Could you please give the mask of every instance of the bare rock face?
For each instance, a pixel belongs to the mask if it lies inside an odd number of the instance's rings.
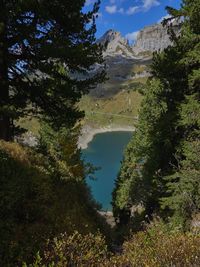
[[[160,23],[154,25],[148,26],[143,29],[139,31],[136,41],[134,45],[130,46],[127,40],[121,36],[120,32],[112,30],[107,31],[97,42],[106,46],[104,53],[104,57],[120,57],[124,59],[138,59],[138,55],[141,52],[147,52],[151,53],[157,51],[162,51],[170,45],[172,45],[168,31],[168,27],[164,26]],[[171,24],[176,35],[179,35],[181,26],[179,22],[175,21]]]
[[[139,78],[143,78],[148,77],[152,74],[149,73],[149,66],[152,60],[152,52],[157,51],[161,51],[167,47],[172,44],[169,37],[167,27],[163,27],[162,24],[157,24],[150,26],[146,27],[139,32],[136,41],[134,45],[129,45],[128,41],[118,32],[114,30],[109,30],[96,42],[105,46],[103,54],[105,60],[106,66],[107,75],[109,79],[105,84],[98,85],[97,87],[91,91],[91,95],[95,97],[102,97],[106,98],[111,97],[115,94],[119,92],[123,89],[127,89],[129,85],[135,83],[133,82]],[[176,23],[173,23],[173,27],[174,31],[178,33],[180,30],[180,24]]]
[[[110,42],[109,43],[115,40],[116,39],[120,40],[121,38],[122,40],[121,39],[122,43],[124,41],[123,38],[121,36],[120,32],[118,32],[112,29],[111,29],[106,32],[105,33],[98,41],[99,43],[103,43],[105,44],[106,42]]]
[[[169,34],[168,35],[168,30],[166,26],[164,27],[161,23],[150,26],[146,27],[139,32],[137,38],[137,39],[133,47],[132,46],[133,50],[138,51],[136,52],[148,51],[152,52],[157,51],[162,51],[169,46],[172,45]],[[180,24],[174,21],[173,25],[173,29],[175,33],[179,34],[180,30]]]
[[[130,58],[130,59],[134,58],[133,52],[131,47],[129,45],[127,40],[121,36],[120,32],[119,32],[112,30],[108,30],[98,41],[98,43],[100,43],[106,46],[105,49],[104,53],[104,57],[113,57],[118,56],[124,58]]]

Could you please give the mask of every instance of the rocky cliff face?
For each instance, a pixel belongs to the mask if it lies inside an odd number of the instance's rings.
[[[158,51],[162,51],[170,45],[172,45],[172,43],[169,36],[167,27],[163,27],[161,23],[150,26],[147,26],[138,33],[136,41],[133,46],[129,46],[128,41],[122,37],[120,33],[113,30],[108,31],[97,41],[102,44],[107,44],[106,49],[104,52],[104,57],[111,56],[121,56],[125,58],[137,58],[137,56],[140,52],[147,51],[151,52]],[[180,31],[180,24],[176,22],[173,22],[173,29],[178,35]]]
[[[137,39],[132,49],[137,52],[144,51],[148,51],[152,52],[157,51],[161,51],[168,47],[170,45],[172,45],[168,32],[167,27],[163,27],[162,24],[157,24],[150,26],[146,27],[138,33]],[[175,22],[173,24],[173,29],[178,35],[180,31],[180,24]]]
[[[127,40],[121,36],[120,32],[119,32],[112,30],[108,30],[98,41],[98,43],[100,43],[106,46],[105,49],[104,53],[104,57],[111,57],[120,56],[124,58],[133,58],[133,53],[132,49],[129,45]]]
[[[106,98],[111,97],[118,92],[119,92],[136,78],[138,73],[135,73],[135,67],[142,65],[144,70],[148,63],[145,58],[136,55],[126,39],[121,36],[120,32],[115,31],[113,30],[109,30],[98,40],[98,44],[99,43],[105,46],[104,52],[103,53],[106,65],[107,76],[109,79],[105,84],[101,84],[96,87],[98,88],[91,90],[91,95],[98,97],[102,97]]]
[[[92,90],[92,94],[96,97],[109,97],[127,87],[131,84],[135,82],[139,79],[147,77],[150,75],[149,70],[149,66],[151,62],[152,56],[152,52],[162,50],[171,44],[171,42],[166,28],[164,28],[161,24],[157,24],[152,26],[146,27],[138,33],[137,39],[134,46],[130,46],[127,40],[121,36],[119,32],[112,30],[107,31],[97,42],[105,46],[104,55],[106,66],[107,75],[109,79],[105,84],[99,85],[96,89]],[[178,31],[179,27],[175,25],[175,30]]]

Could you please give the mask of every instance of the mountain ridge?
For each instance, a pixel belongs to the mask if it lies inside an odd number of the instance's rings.
[[[133,45],[130,45],[128,39],[122,36],[120,32],[113,29],[106,31],[103,36],[98,39],[97,42],[105,46],[106,46],[104,53],[104,57],[111,56],[119,56],[132,59],[141,59],[141,53],[148,52],[152,53],[156,51],[162,51],[170,45],[172,45],[172,42],[168,33],[168,26],[163,26],[162,23],[157,23],[152,25],[146,26],[138,32],[136,39]],[[173,21],[172,24],[173,30],[177,35],[180,31],[180,23],[176,21]]]

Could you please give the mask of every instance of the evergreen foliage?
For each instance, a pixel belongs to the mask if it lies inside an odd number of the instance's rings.
[[[167,8],[173,19],[181,17],[182,29],[180,35],[176,37],[169,24],[170,20],[166,20],[164,24],[169,26],[173,46],[167,48],[161,53],[154,54],[152,69],[152,77],[148,82],[141,108],[137,130],[126,150],[123,162],[113,194],[113,206],[114,214],[127,233],[131,212],[135,207],[134,218],[145,230],[134,235],[124,244],[122,254],[112,255],[108,250],[103,233],[108,237],[108,227],[97,211],[99,207],[92,197],[85,181],[88,170],[81,158],[81,152],[77,147],[80,130],[76,123],[82,115],[76,105],[78,99],[98,82],[103,81],[105,74],[101,69],[96,73],[89,71],[95,63],[102,63],[102,48],[95,44],[95,14],[98,10],[99,2],[95,4],[93,10],[85,15],[82,11],[85,0],[71,1],[23,0],[19,1],[0,1],[0,139],[11,140],[18,130],[13,124],[14,120],[31,114],[43,119],[37,147],[33,148],[24,147],[16,143],[0,141],[0,238],[0,266],[21,266],[25,260],[24,266],[36,267],[45,266],[193,266],[200,266],[199,250],[200,242],[198,227],[195,232],[184,233],[178,230],[180,226],[188,226],[192,218],[198,218],[200,207],[200,72],[200,0],[184,0],[180,10]],[[151,219],[155,213],[164,218],[164,223],[156,221],[148,226],[140,222],[146,218]],[[170,216],[171,223],[165,224]],[[179,225],[174,228],[174,222]],[[33,255],[37,255],[34,262]]]
[[[96,44],[95,35],[96,29],[95,20],[100,2],[94,3],[93,9],[87,13],[82,12],[86,0],[71,1],[65,0],[61,1],[31,0],[12,1],[2,0],[0,4],[0,139],[7,141],[11,140],[23,130],[16,126],[19,118],[30,116],[36,116],[40,119],[41,129],[37,147],[33,148],[23,147],[18,144],[0,141],[0,210],[0,234],[1,238],[0,251],[0,266],[20,266],[23,260],[29,260],[45,244],[46,240],[64,232],[71,234],[76,230],[83,234],[94,232],[99,228],[103,232],[107,230],[107,225],[97,211],[98,205],[93,199],[86,184],[85,177],[88,170],[81,159],[80,151],[77,147],[78,139],[80,132],[76,122],[84,115],[78,108],[77,103],[80,97],[105,79],[105,73],[102,67],[93,72],[95,64],[103,64],[102,47]]]
[[[200,240],[199,236],[192,233],[186,233],[184,234],[176,230],[171,231],[170,226],[166,225],[162,222],[154,221],[146,230],[133,235],[123,244],[123,252],[116,255],[111,254],[108,250],[104,238],[100,235],[91,235],[91,234],[84,236],[77,233],[77,232],[70,236],[64,235],[59,236],[51,242],[49,242],[44,252],[38,253],[33,264],[30,265],[24,264],[24,267],[36,267],[67,266],[118,267],[148,267],[167,267],[171,266],[180,267],[184,267],[199,266],[200,262],[199,252]]]
[[[72,234],[75,230],[83,234],[94,233],[100,229],[102,233],[107,234],[109,229],[105,222],[97,212],[98,205],[94,201],[86,184],[84,173],[84,165],[77,156],[75,150],[73,150],[74,156],[69,148],[73,148],[77,141],[74,133],[70,134],[66,130],[65,133],[54,134],[54,142],[49,146],[50,135],[43,136],[43,148],[46,147],[46,154],[29,148],[24,148],[17,144],[6,142],[0,142],[0,207],[1,211],[0,218],[0,234],[1,238],[0,251],[0,266],[16,266],[24,260],[29,261],[34,254],[45,244],[47,239],[55,236],[61,233]]]
[[[118,177],[113,195],[113,199],[115,216],[119,216],[121,210],[133,205],[142,205],[147,215],[151,217],[153,213],[157,213],[165,218],[172,215],[178,218],[182,225],[191,218],[192,214],[198,212],[200,208],[199,195],[199,183],[200,179],[199,166],[199,139],[200,129],[199,125],[200,95],[200,24],[198,23],[200,15],[199,11],[200,7],[199,1],[184,1],[180,10],[168,9],[173,17],[182,17],[182,29],[179,36],[174,35],[168,21],[164,23],[168,25],[171,38],[173,42],[173,46],[167,48],[161,53],[154,54],[152,69],[152,73],[153,77],[149,80],[148,87],[145,93],[145,97],[142,103],[137,130],[125,153],[123,163]]]
[[[6,140],[11,140],[20,130],[13,123],[20,118],[31,115],[42,117],[47,121],[55,128],[63,127],[67,123],[72,126],[83,114],[75,105],[82,95],[95,86],[99,82],[104,80],[105,74],[103,70],[88,73],[96,63],[103,63],[101,47],[95,43],[95,34],[96,30],[95,21],[96,16],[99,6],[99,2],[95,3],[92,11],[85,14],[82,10],[86,0],[68,1],[70,0],[56,1],[46,1],[28,0],[17,1],[3,0],[0,4],[0,116],[0,138]]]

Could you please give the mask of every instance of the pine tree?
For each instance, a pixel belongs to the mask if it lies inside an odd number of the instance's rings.
[[[184,66],[187,77],[187,85],[184,96],[184,100],[179,105],[180,120],[178,122],[178,126],[181,130],[182,128],[183,136],[180,141],[180,145],[176,150],[177,163],[174,167],[174,174],[166,177],[168,193],[169,195],[162,199],[163,208],[167,207],[174,211],[175,218],[179,219],[184,225],[188,219],[191,219],[192,215],[198,212],[200,208],[200,162],[199,158],[200,148],[200,74],[200,53],[199,55],[200,47],[200,25],[199,21],[200,15],[200,5],[199,1],[184,1],[182,12],[187,15],[185,18],[182,36],[179,42],[180,47],[183,47],[185,52],[182,56],[180,63]]]
[[[199,21],[200,11],[200,3],[197,1],[184,1],[180,10],[175,10],[171,8],[167,8],[173,19],[181,17],[182,27],[180,35],[176,36],[173,32],[171,27],[169,26],[169,31],[173,42],[173,46],[169,47],[162,53],[154,54],[152,68],[153,77],[150,79],[141,108],[138,126],[133,138],[127,149],[120,173],[116,184],[117,184],[114,194],[114,206],[115,210],[124,208],[129,204],[133,205],[142,204],[147,214],[151,216],[154,213],[158,213],[164,217],[178,213],[183,217],[186,213],[189,218],[192,212],[199,210],[199,185],[198,181],[199,175],[198,159],[199,147],[199,122],[200,76],[200,58],[199,54],[200,48],[200,25]],[[169,25],[169,20],[164,23]],[[191,210],[191,202],[193,206]]]
[[[19,1],[3,0],[0,3],[0,139],[11,140],[19,129],[14,125],[16,120],[25,116],[35,116],[44,117],[55,129],[67,124],[73,125],[75,121],[83,115],[77,108],[75,104],[80,98],[86,92],[104,79],[105,73],[101,68],[96,72],[91,71],[95,63],[103,63],[101,47],[95,43],[95,33],[96,29],[95,22],[96,14],[99,7],[99,1],[94,5],[93,10],[86,14],[82,11],[86,0],[69,1],[69,0],[56,1],[38,0],[23,0]]]

